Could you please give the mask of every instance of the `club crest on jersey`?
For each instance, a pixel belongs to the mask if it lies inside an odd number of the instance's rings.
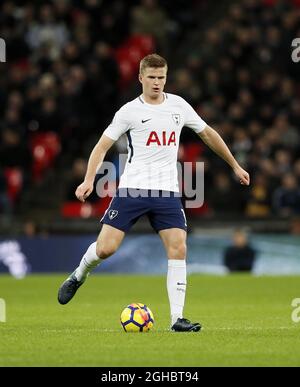
[[[181,124],[180,123],[180,114],[172,114],[172,117],[174,121],[176,124],[177,125]]]
[[[118,214],[118,211],[116,210],[110,210],[109,213],[109,219],[111,220],[115,218]]]

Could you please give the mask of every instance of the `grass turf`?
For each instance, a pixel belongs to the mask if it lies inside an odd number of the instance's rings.
[[[33,275],[19,281],[3,274],[0,278],[0,297],[6,300],[7,321],[0,324],[0,366],[300,366],[300,323],[294,323],[291,319],[292,308],[291,303],[294,298],[300,297],[300,277],[254,277],[246,275],[234,275],[223,277],[190,275],[184,316],[194,321],[200,321],[204,328],[198,333],[173,333],[168,331],[169,321],[169,308],[165,285],[165,277],[158,276],[108,275],[94,275],[81,287],[73,300],[66,306],[59,305],[56,299],[57,289],[66,276],[56,275]],[[119,316],[123,307],[132,302],[146,303],[154,312],[155,324],[153,330],[147,333],[125,333],[119,322]]]

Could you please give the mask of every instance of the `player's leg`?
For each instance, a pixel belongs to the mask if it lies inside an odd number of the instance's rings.
[[[84,281],[89,273],[102,262],[116,252],[124,238],[125,232],[106,224],[104,224],[100,232],[96,242],[91,244],[82,258],[80,263],[74,274],[78,281]]]
[[[183,311],[185,300],[187,278],[186,277],[186,233],[184,230],[177,228],[169,228],[171,229],[161,230],[159,233],[165,247],[168,259],[167,288],[170,305],[171,319],[171,326],[174,325],[178,318],[183,318]]]
[[[79,265],[61,286],[58,293],[58,301],[62,304],[68,303],[73,297],[78,289],[84,282],[91,271],[107,258],[116,252],[125,236],[125,232],[106,224],[104,224],[100,232],[96,242],[91,244],[82,258]]]
[[[167,288],[169,298],[171,315],[171,325],[173,325],[178,319],[183,317],[183,311],[185,299],[186,287],[186,233],[183,229],[175,228],[168,229],[159,231],[159,234],[165,247],[168,259]]]
[[[168,259],[167,288],[170,305],[171,319],[171,328],[175,331],[199,331],[201,327],[199,323],[192,323],[183,317],[183,312],[185,301],[187,279],[186,270],[186,231],[179,228],[171,228],[169,229],[161,230],[159,233],[165,247]]]
[[[78,267],[62,285],[59,290],[58,299],[61,304],[69,302],[76,292],[78,288],[82,285],[90,271],[115,252],[119,247],[125,235],[133,225],[147,210],[147,205],[142,198],[131,197],[128,193],[126,189],[119,189],[110,204],[101,220],[103,227],[98,237],[97,241],[91,244],[83,257]]]

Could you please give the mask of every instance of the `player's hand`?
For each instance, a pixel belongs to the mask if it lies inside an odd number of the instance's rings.
[[[239,180],[240,184],[245,185],[250,185],[250,177],[247,171],[246,171],[242,168],[239,166],[235,168],[234,167],[234,172],[237,177]]]
[[[93,183],[84,181],[83,183],[78,186],[75,192],[76,197],[82,202],[85,202],[85,199],[92,193],[93,189]]]

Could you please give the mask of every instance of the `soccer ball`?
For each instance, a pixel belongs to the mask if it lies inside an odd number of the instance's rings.
[[[133,303],[129,305],[122,311],[120,319],[123,329],[127,332],[147,332],[153,327],[154,321],[153,313],[151,311],[147,306],[141,303]]]

